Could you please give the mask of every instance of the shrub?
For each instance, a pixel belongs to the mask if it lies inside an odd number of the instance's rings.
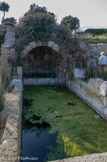
[[[24,18],[23,23],[20,24],[19,27],[21,31],[21,32],[24,36],[25,34],[28,40],[32,39],[36,41],[41,40],[45,40],[49,38],[53,30],[54,25],[55,21],[54,20],[52,16],[51,18],[51,16],[40,13],[36,14],[31,14]]]
[[[97,35],[106,34],[107,33],[107,29],[88,29],[84,31],[87,33],[91,33],[89,34]]]
[[[12,26],[16,25],[17,20],[13,17],[8,18],[4,19],[3,23],[4,25],[8,25]]]

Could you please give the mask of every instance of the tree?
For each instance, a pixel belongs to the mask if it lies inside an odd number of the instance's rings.
[[[68,28],[71,32],[74,30],[78,29],[80,25],[79,24],[79,19],[77,17],[73,17],[69,15],[69,16],[64,17],[61,22],[61,24]]]
[[[13,17],[8,18],[4,19],[4,25],[9,25],[14,26],[15,25],[17,20]]]
[[[8,12],[10,7],[8,3],[2,2],[0,4],[0,11],[2,11],[3,12],[2,23],[4,22],[5,14],[5,12]]]
[[[54,14],[51,13],[47,11],[47,10],[44,6],[43,8],[36,5],[37,4],[33,4],[30,6],[30,10],[24,14],[24,18],[23,16],[19,21],[18,24],[20,31],[20,33],[24,34],[25,36],[26,34],[26,40],[28,37],[29,41],[32,39],[36,41],[41,40],[45,40],[45,41],[50,38],[53,32],[56,25],[56,20]]]

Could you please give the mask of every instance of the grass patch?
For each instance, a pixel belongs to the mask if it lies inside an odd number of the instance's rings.
[[[61,153],[66,155],[66,157],[71,157],[80,155],[84,155],[93,153],[97,153],[106,152],[107,150],[107,121],[101,118],[99,119],[95,119],[96,112],[94,111],[85,103],[78,97],[76,95],[65,88],[56,87],[56,88],[52,86],[29,86],[24,88],[24,99],[32,100],[32,105],[28,108],[23,110],[24,115],[27,120],[29,119],[32,123],[32,115],[36,115],[40,117],[40,123],[42,123],[42,120],[46,122],[51,126],[51,130],[50,133],[58,132],[57,142],[59,145],[55,148],[51,146],[50,147],[51,152],[47,155],[49,160],[53,160],[57,159],[61,157]]]
[[[96,35],[90,34],[84,34],[80,36],[82,37],[81,38],[94,39],[96,39],[107,40],[107,34]]]
[[[88,41],[93,44],[103,43],[107,43],[107,34],[105,34],[97,35],[89,34],[85,33],[87,34],[80,34],[77,36],[81,39],[79,40],[84,40]]]

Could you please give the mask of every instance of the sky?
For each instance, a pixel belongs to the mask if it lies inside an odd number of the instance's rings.
[[[17,19],[17,20],[23,16],[26,11],[28,11],[29,7],[32,3],[36,3],[38,5],[42,7],[44,6],[49,10],[47,11],[53,12],[56,16],[57,14],[57,22],[58,20],[59,24],[63,17],[70,15],[74,17],[78,17],[78,18],[80,21],[80,25],[81,29],[92,27],[93,28],[100,27],[98,28],[106,27],[107,29],[107,0],[2,0],[5,2],[9,4],[10,6],[9,12],[7,14],[6,12],[6,17],[13,17]],[[3,14],[0,11],[0,21],[1,19]],[[1,0],[0,2],[2,2]]]

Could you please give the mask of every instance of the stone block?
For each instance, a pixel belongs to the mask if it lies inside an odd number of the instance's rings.
[[[9,93],[5,95],[6,97],[6,99],[5,104],[11,107],[16,107],[17,108],[19,106],[20,96],[16,94],[12,93],[14,94]]]
[[[2,46],[2,48],[12,48],[15,44],[15,38],[10,38],[5,41],[5,42]]]
[[[56,43],[53,48],[53,51],[54,49],[57,53],[60,49],[59,47]]]
[[[104,114],[106,117],[107,119],[107,108],[104,109]]]
[[[77,79],[85,78],[85,76],[86,70],[84,69],[74,68],[73,71],[74,78]]]
[[[25,57],[27,55],[27,51],[25,50],[23,50],[22,53],[22,57]]]
[[[3,135],[2,140],[3,141],[10,138],[12,139],[13,138],[18,138],[18,128],[16,131],[16,127],[13,127],[13,125],[8,125],[10,124],[6,125]],[[14,124],[14,123],[13,122],[13,124]]]
[[[3,55],[8,54],[6,55],[12,54],[10,55],[15,55],[15,49],[13,48],[8,49],[10,48],[1,48],[1,54]]]
[[[4,67],[2,68],[2,72],[5,73],[5,74],[10,80],[12,72],[12,67],[8,66],[9,67]]]
[[[22,84],[23,83],[15,83],[14,89],[13,92],[17,93],[18,92],[22,92],[23,87]]]
[[[22,67],[17,67],[17,69],[18,79],[22,79]]]
[[[107,96],[107,81],[105,81],[101,84],[100,89],[100,95],[105,96]]]
[[[18,144],[17,139],[6,139],[8,140],[4,140],[2,144],[2,151],[3,149],[2,155],[4,156],[8,156],[12,157],[13,155],[13,157],[16,156],[17,156],[18,145],[17,142]]]
[[[1,66],[4,67],[8,67],[9,65],[9,61],[8,63],[9,57],[9,55],[1,55]]]
[[[32,48],[30,49],[36,48],[36,43],[34,42],[32,42],[28,45]]]
[[[55,44],[53,41],[49,41],[48,43],[48,47],[49,47],[53,48]]]
[[[90,79],[88,83],[88,87],[93,91],[99,94],[100,94],[100,88],[101,84],[105,81],[103,79],[97,78],[95,79]]]
[[[42,42],[38,42],[37,44],[36,42],[36,47],[42,46]]]
[[[25,49],[26,53],[30,52],[32,49],[29,45],[25,47]]]
[[[107,97],[104,97],[104,105],[107,109]]]

